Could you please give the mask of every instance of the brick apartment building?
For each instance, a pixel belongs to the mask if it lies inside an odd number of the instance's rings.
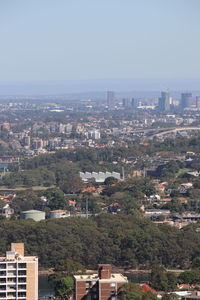
[[[102,264],[98,266],[98,274],[86,275],[74,275],[75,287],[75,295],[74,300],[81,300],[116,300],[119,289],[121,286],[128,282],[127,278],[122,275],[123,274],[118,274],[112,273],[112,266],[107,264]]]
[[[7,251],[5,257],[0,257],[0,300],[38,300],[38,258],[34,256],[24,256],[24,243],[11,243],[11,251]]]

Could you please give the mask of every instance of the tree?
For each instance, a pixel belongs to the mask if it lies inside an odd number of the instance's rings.
[[[70,299],[70,296],[73,292],[74,285],[73,278],[70,276],[65,276],[67,277],[63,277],[57,280],[56,279],[54,290],[55,288],[55,295],[61,298],[62,299]]]
[[[104,182],[105,185],[110,186],[117,183],[119,181],[114,177],[107,177]]]
[[[128,283],[121,287],[118,298],[122,300],[156,300],[157,298],[158,297],[154,294],[150,292],[143,292],[139,286],[133,283]]]
[[[47,192],[47,197],[49,198],[49,202],[48,205],[50,209],[64,209],[66,206],[66,201],[63,191],[62,191],[58,188],[54,188],[56,189],[53,189],[49,192]]]
[[[73,175],[69,177],[68,180],[61,182],[60,185],[59,185],[62,191],[67,194],[71,194],[80,192],[83,186],[83,182],[81,178],[79,176]]]
[[[200,257],[199,256],[195,258],[194,259],[192,263],[192,267],[195,269],[198,268],[196,269],[200,269]]]
[[[152,287],[153,288],[157,290],[166,291],[172,291],[176,288],[177,278],[174,274],[170,272],[168,274],[166,271],[162,266],[156,265],[152,268],[152,270],[150,276],[150,283]]]
[[[180,274],[178,278],[181,283],[190,284],[195,284],[200,283],[200,270],[189,270],[187,271],[186,271]]]
[[[174,273],[170,272],[167,272],[168,286],[168,291],[174,291],[176,289],[177,285],[177,277]]]
[[[65,271],[67,275],[72,275],[76,272],[78,271],[82,271],[82,273],[85,269],[83,265],[78,262],[75,261],[71,259],[67,259],[65,260],[60,260],[57,265],[56,265],[54,269],[57,273],[57,271],[61,272],[59,271]]]

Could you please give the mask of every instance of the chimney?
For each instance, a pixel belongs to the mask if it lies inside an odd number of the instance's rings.
[[[24,256],[24,243],[11,243],[11,251],[17,252],[19,255]]]
[[[98,265],[98,274],[100,279],[110,279],[111,277],[112,266],[108,264],[102,264]]]

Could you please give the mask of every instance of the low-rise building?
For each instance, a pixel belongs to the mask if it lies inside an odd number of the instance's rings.
[[[81,172],[79,173],[81,178],[84,182],[88,182],[86,181],[93,179],[97,182],[103,183],[104,182],[106,178],[111,177],[113,177],[119,180],[121,179],[120,173],[116,172],[87,172],[83,173],[85,172]]]
[[[195,291],[193,292],[188,295],[183,296],[182,295],[181,300],[195,300],[200,299],[200,291]]]
[[[124,284],[128,282],[127,278],[121,274],[112,273],[112,266],[108,264],[103,264],[98,266],[98,273],[89,275],[74,275],[75,287],[75,295],[74,299],[77,300],[89,299],[108,300],[116,300],[120,289]]]

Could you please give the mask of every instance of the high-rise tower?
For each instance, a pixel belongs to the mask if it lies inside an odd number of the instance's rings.
[[[181,105],[182,109],[189,108],[191,107],[192,103],[192,93],[182,93],[181,96]]]
[[[115,105],[115,93],[112,91],[107,91],[107,104],[109,108],[113,108]]]
[[[170,110],[170,96],[169,92],[161,92],[161,97],[159,99],[158,108],[160,112],[169,112]]]
[[[6,252],[5,257],[0,257],[0,299],[11,300],[9,299],[18,300],[38,300],[38,258],[35,256],[24,256],[24,243],[11,243],[11,250]]]

